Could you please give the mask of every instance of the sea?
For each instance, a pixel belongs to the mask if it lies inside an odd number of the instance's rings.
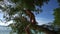
[[[0,34],[10,34],[11,30],[12,31],[11,27],[4,26],[0,26]]]

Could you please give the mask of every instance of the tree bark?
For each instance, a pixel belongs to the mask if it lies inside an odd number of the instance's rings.
[[[28,9],[24,11],[26,12],[26,13],[30,19],[30,21],[32,24],[36,24],[37,23],[35,19],[35,15],[31,12],[32,11]]]
[[[30,21],[32,24],[36,24],[35,15],[31,12],[32,11],[28,9],[24,11],[26,12],[26,13],[30,19]],[[28,25],[27,25],[25,30],[27,34],[30,34],[29,28],[30,24]]]
[[[30,30],[29,27],[30,25],[31,24],[27,25],[25,29],[26,33],[26,34],[30,34]]]

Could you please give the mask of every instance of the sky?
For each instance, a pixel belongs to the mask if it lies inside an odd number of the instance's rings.
[[[36,19],[36,20],[38,23],[38,25],[46,24],[50,22],[53,22],[54,18],[53,11],[54,13],[53,9],[57,8],[58,6],[57,0],[51,0],[47,3],[49,4],[45,4],[42,6],[43,12],[39,13],[41,14],[35,15]],[[0,25],[2,25],[6,26],[10,24],[11,23],[13,22],[11,21],[7,23],[4,23],[0,21]],[[4,20],[3,19],[3,15],[4,14],[0,13],[0,19]],[[38,8],[38,7],[37,6],[37,8]],[[1,11],[1,10],[0,9],[0,11]]]
[[[43,12],[39,13],[41,14],[36,15],[36,19],[39,24],[39,25],[44,24],[46,24],[50,22],[53,22],[54,18],[53,11],[54,13],[53,9],[57,8],[58,6],[57,0],[51,0],[47,3],[49,4],[44,4],[44,6],[42,8]]]

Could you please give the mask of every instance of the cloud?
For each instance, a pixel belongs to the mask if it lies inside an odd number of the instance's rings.
[[[8,26],[10,24],[14,22],[12,21],[10,21],[6,23],[2,23],[0,20],[0,25],[4,26]]]

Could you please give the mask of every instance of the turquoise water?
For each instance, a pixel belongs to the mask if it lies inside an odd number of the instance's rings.
[[[10,34],[10,32],[8,31],[0,31],[0,34]]]
[[[11,28],[9,27],[0,26],[0,34],[10,34],[11,30]]]

